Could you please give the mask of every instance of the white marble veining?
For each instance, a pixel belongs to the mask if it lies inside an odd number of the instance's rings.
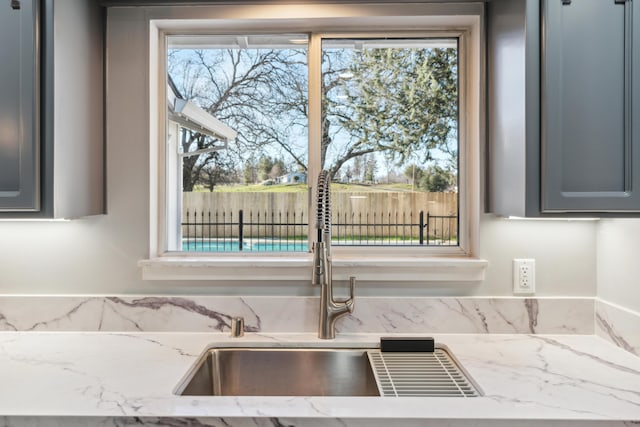
[[[640,357],[640,314],[606,302],[598,299],[595,306],[595,328],[597,335]]]
[[[545,298],[370,298],[359,304],[353,314],[342,319],[337,328],[341,332],[444,333],[500,333],[589,334],[593,333],[593,301],[586,298],[563,299]]]
[[[5,424],[11,426],[22,417],[49,416],[53,420],[71,416],[88,417],[124,417],[121,425],[128,425],[125,420],[163,417],[194,420],[211,419],[211,424],[175,423],[179,425],[263,426],[312,425],[307,423],[287,424],[286,419],[334,419],[333,424],[342,426],[383,425],[356,423],[357,419],[381,420],[391,419],[408,421],[397,426],[430,425],[411,420],[441,420],[446,425],[453,420],[463,420],[466,426],[509,425],[504,424],[483,424],[472,420],[522,420],[530,423],[556,421],[626,421],[628,426],[640,421],[640,358],[629,353],[595,336],[571,335],[461,334],[435,335],[437,341],[446,344],[483,390],[485,396],[472,398],[284,397],[214,397],[176,396],[172,392],[183,376],[208,344],[227,345],[250,345],[347,346],[354,343],[373,345],[379,336],[364,334],[340,334],[335,341],[320,341],[312,334],[247,334],[243,339],[233,339],[222,333],[132,333],[2,332],[0,337],[0,417],[7,417]],[[246,424],[226,423],[227,418],[247,418]],[[340,424],[345,419],[355,422]]]
[[[314,297],[154,296],[0,296],[0,331],[58,331],[221,332],[229,330],[230,318],[244,315],[247,331],[311,333],[317,331],[318,298]],[[594,334],[594,300],[590,298],[495,298],[371,297],[357,297],[355,313],[340,320],[336,329],[342,333],[510,333],[575,334]]]
[[[123,427],[135,426],[164,427],[637,427],[639,423],[619,421],[545,421],[483,420],[452,420],[364,419],[272,418],[161,418],[150,417],[140,418],[121,417],[117,418],[95,417],[91,418],[57,417],[53,418],[21,417],[0,417],[0,425],[7,427]]]

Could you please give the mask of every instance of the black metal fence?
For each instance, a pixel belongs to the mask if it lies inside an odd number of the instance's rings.
[[[303,212],[256,212],[240,210],[235,214],[231,212],[186,212],[182,225],[183,251],[216,252],[250,251],[255,252],[300,252],[308,250],[308,221]],[[458,215],[432,215],[428,212],[420,211],[417,215],[401,213],[381,213],[353,214],[335,212],[332,219],[332,246],[458,246]]]

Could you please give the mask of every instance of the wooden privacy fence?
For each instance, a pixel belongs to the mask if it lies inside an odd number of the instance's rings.
[[[457,193],[401,192],[335,192],[331,194],[333,213],[338,212],[342,215],[362,217],[375,212],[381,214],[394,213],[404,213],[424,211],[438,216],[457,215]],[[183,219],[187,212],[201,212],[216,211],[237,212],[242,209],[246,212],[251,211],[255,212],[296,213],[307,213],[309,196],[307,192],[293,193],[279,193],[259,192],[255,193],[209,192],[188,192],[183,194]]]
[[[337,193],[332,196],[332,231],[334,245],[457,245],[458,220],[457,215],[457,195],[453,193]],[[307,193],[185,193],[183,200],[182,234],[185,241],[208,240],[228,241],[231,246],[238,245],[238,250],[243,250],[243,243],[251,239],[263,239],[287,241],[305,241],[308,231]]]

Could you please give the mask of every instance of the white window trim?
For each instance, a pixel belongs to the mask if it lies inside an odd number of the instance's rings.
[[[354,274],[360,282],[406,282],[467,284],[483,280],[488,261],[477,258],[480,208],[480,150],[484,137],[483,32],[484,9],[481,3],[397,3],[389,4],[264,5],[228,5],[193,7],[147,7],[143,13],[149,29],[150,185],[150,238],[149,259],[139,261],[144,280],[205,280],[211,282],[283,282],[298,283],[307,281],[311,275],[311,255],[298,253],[250,254],[218,254],[195,257],[191,254],[167,251],[167,221],[174,220],[176,213],[169,210],[164,175],[168,173],[165,158],[165,103],[158,101],[166,99],[166,62],[164,56],[166,36],[182,32],[199,33],[268,32],[369,33],[372,27],[377,31],[425,31],[425,27],[450,34],[452,30],[460,34],[460,68],[466,70],[460,82],[461,105],[459,137],[463,142],[460,163],[461,176],[465,181],[460,183],[459,211],[465,220],[460,222],[460,247],[390,248],[333,247],[333,272],[336,280],[345,280]],[[309,137],[313,139],[313,126],[310,121]],[[310,170],[310,178],[319,172]],[[310,74],[310,87],[315,78]]]

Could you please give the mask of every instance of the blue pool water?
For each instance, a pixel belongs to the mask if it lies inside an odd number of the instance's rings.
[[[285,241],[260,241],[258,242],[244,241],[242,251],[251,252],[308,252],[308,245],[306,241],[287,242]],[[190,241],[188,242],[183,242],[182,250],[186,252],[240,252],[238,241]]]

